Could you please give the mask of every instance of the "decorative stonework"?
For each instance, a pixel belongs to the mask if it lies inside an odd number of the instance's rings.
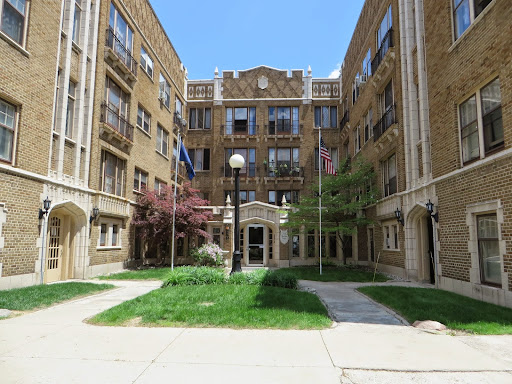
[[[258,87],[263,90],[267,88],[268,86],[268,78],[264,76],[262,76],[258,78]]]
[[[339,86],[338,82],[334,83],[334,82],[330,83],[321,82],[317,83],[313,83],[313,97],[326,98],[331,98],[331,97],[335,98],[339,97]]]
[[[203,85],[189,85],[188,90],[188,98],[191,99],[209,99],[213,98],[213,85],[207,85],[201,84]]]

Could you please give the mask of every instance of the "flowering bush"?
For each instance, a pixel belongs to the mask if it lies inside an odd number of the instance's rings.
[[[192,250],[191,254],[195,261],[197,265],[204,266],[221,266],[223,263],[223,256],[222,249],[218,245],[213,243],[203,245],[199,248]]]

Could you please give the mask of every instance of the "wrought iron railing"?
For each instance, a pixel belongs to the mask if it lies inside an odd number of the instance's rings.
[[[290,163],[292,162],[279,162],[275,163],[270,161],[267,168],[267,177],[304,177],[304,167],[300,167],[298,162]]]
[[[340,122],[340,129],[343,129],[346,124],[348,123],[349,119],[349,110],[347,109],[344,113],[342,120]]]
[[[242,178],[252,177],[256,177],[256,174],[257,168],[255,163],[249,163],[244,165],[244,167],[240,169],[239,176]],[[233,175],[233,170],[229,163],[225,163],[225,164],[222,168],[222,175],[225,177],[232,177]]]
[[[299,124],[299,121],[283,120],[279,120],[276,122],[269,122],[269,124],[265,125],[265,130],[267,135],[303,135],[303,124]]]
[[[231,123],[227,123],[221,126],[222,132],[226,135],[243,135],[252,136],[257,135],[259,130],[259,126],[255,124],[251,123],[245,124]]]
[[[395,116],[395,105],[392,105],[384,114],[382,117],[373,128],[373,133],[374,141],[378,140],[378,139],[389,127],[397,122]]]
[[[125,118],[121,116],[117,110],[110,108],[106,102],[102,102],[101,107],[100,122],[107,124],[111,128],[116,131],[129,140],[133,142],[133,132],[134,128]]]
[[[130,52],[119,39],[112,28],[108,28],[106,34],[107,32],[106,41],[106,46],[112,49],[116,55],[123,63],[133,74],[133,75],[137,76],[137,63],[133,57]]]
[[[371,64],[372,74],[376,72],[383,59],[390,48],[394,46],[393,29],[390,28],[384,36],[379,49],[373,59]]]

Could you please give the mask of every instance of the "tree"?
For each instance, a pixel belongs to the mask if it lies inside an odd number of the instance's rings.
[[[377,191],[375,187],[375,175],[372,164],[361,158],[358,162],[349,167],[348,159],[340,168],[337,176],[327,175],[322,177],[322,233],[336,233],[338,242],[344,246],[348,235],[352,235],[358,227],[367,225],[373,222],[364,215],[364,208],[376,202]],[[300,230],[303,229],[307,231],[319,229],[319,184],[310,187],[311,193],[301,197],[300,203],[290,205],[291,209],[288,215],[288,221],[284,226]],[[343,264],[346,264],[346,255],[343,255]]]
[[[159,247],[167,245],[172,237],[173,221],[174,187],[166,186],[159,191],[145,191],[144,194],[137,197],[137,204],[135,208],[132,220],[132,224],[137,227],[139,236],[147,241],[149,246],[150,250],[155,250]],[[200,198],[197,194],[199,191],[191,188],[190,182],[178,187],[177,194],[175,220],[175,239],[183,238],[187,236],[199,236],[209,238],[209,234],[205,230],[208,220],[213,218],[212,213],[208,210],[199,207],[209,205],[209,201]]]

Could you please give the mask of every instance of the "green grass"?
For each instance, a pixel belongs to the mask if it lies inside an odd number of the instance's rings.
[[[327,311],[318,298],[313,294],[283,288],[242,285],[196,285],[192,286],[173,286],[159,289],[130,301],[121,304],[97,315],[89,321],[94,324],[109,325],[123,325],[133,319],[140,319],[140,324],[148,326],[205,327],[254,328],[295,329],[322,329],[330,326],[332,322],[327,315]]]
[[[449,329],[460,330],[477,334],[512,334],[512,309],[487,303],[446,291],[422,288],[398,287],[367,286],[358,289],[373,299],[397,312],[411,324],[417,320],[434,320],[446,325]]]
[[[357,267],[339,266],[341,267],[331,266],[322,266],[322,275],[319,274],[319,266],[303,266],[301,267],[282,268],[275,271],[277,273],[292,273],[300,280],[307,280],[327,282],[371,282],[373,278],[373,272],[368,271]],[[375,277],[375,282],[384,282],[390,279],[379,273],[377,273]]]
[[[65,301],[70,299],[92,294],[109,289],[114,288],[114,286],[109,284],[100,284],[77,282],[64,283],[45,285],[39,285],[2,291],[0,291],[0,308],[23,311],[47,307],[53,304]]]
[[[165,280],[168,276],[171,271],[171,267],[160,268],[156,268],[126,271],[105,276],[98,276],[97,278],[101,280]]]

